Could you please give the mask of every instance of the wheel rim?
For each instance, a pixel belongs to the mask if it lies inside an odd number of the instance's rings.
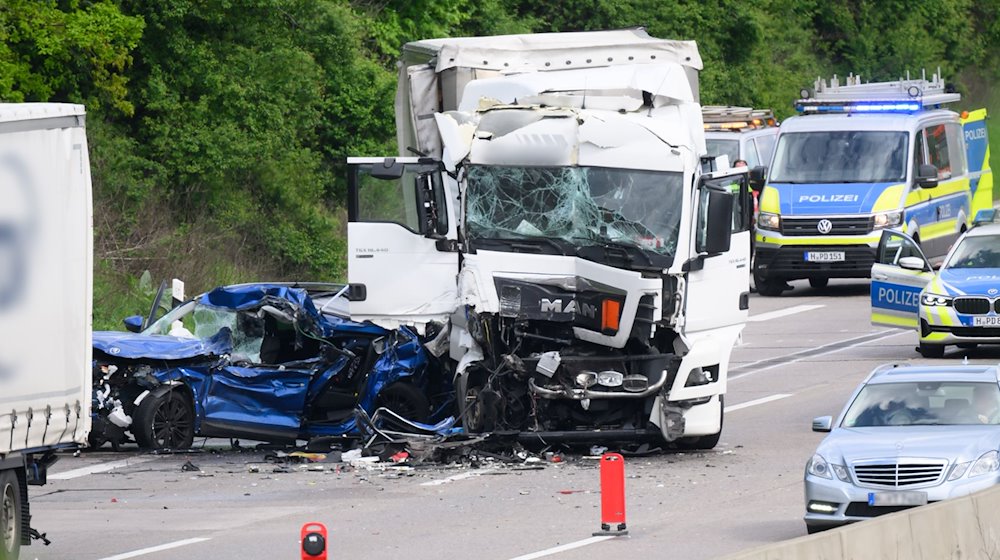
[[[4,549],[8,554],[14,550],[17,524],[16,515],[16,498],[14,494],[15,489],[12,484],[6,484],[3,489],[2,506],[0,506],[0,535],[2,535]]]
[[[407,399],[402,396],[389,394],[381,399],[381,407],[384,407],[407,419],[411,420],[416,417],[416,407]]]
[[[188,414],[188,409],[180,397],[173,395],[157,409],[154,415],[152,428],[154,440],[158,447],[175,447],[186,440],[192,426],[192,422]]]

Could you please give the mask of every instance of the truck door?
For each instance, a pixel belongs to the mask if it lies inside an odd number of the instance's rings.
[[[429,158],[350,158],[349,163],[348,277],[350,284],[350,312],[353,320],[369,320],[389,330],[403,324],[414,325],[419,331],[428,321],[437,320],[443,322],[457,306],[458,243],[457,238],[456,201],[447,194],[440,162]]]
[[[989,150],[987,128],[986,123],[987,111],[985,108],[969,112],[966,117],[961,120],[966,152],[970,185],[972,196],[972,209],[970,215],[974,216],[981,210],[992,208],[993,201],[993,177],[989,162]]]
[[[933,277],[931,265],[915,241],[906,234],[896,231],[884,231],[877,250],[876,259],[871,272],[871,321],[874,325],[905,328],[917,328],[920,292]]]

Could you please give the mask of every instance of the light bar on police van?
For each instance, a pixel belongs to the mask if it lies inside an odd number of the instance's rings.
[[[796,105],[796,111],[803,113],[912,113],[922,110],[922,105],[919,101],[905,102],[875,102],[853,103],[820,103],[801,100]]]

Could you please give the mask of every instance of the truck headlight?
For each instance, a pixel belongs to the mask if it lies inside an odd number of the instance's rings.
[[[760,229],[776,231],[780,231],[780,217],[778,214],[767,212],[759,212],[757,220],[757,227]]]
[[[577,386],[585,388],[589,388],[598,383],[598,374],[591,371],[585,371],[577,374],[575,377],[575,381]]]
[[[1000,454],[996,451],[991,451],[982,455],[976,462],[970,470],[968,476],[970,478],[979,476],[994,472],[1000,469]]]
[[[930,307],[948,307],[952,306],[953,298],[948,296],[931,293],[925,293],[921,295],[921,304]]]
[[[902,222],[902,211],[895,211],[879,213],[874,215],[874,229],[877,230],[899,226]]]

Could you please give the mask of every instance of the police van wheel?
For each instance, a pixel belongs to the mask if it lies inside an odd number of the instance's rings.
[[[763,296],[772,297],[780,296],[786,286],[786,282],[779,280],[766,279],[755,273],[754,278],[755,286],[758,293]]]
[[[809,283],[812,288],[819,289],[827,287],[829,283],[829,278],[823,278],[817,277],[815,278],[809,278]]]
[[[943,358],[945,351],[945,345],[926,344],[921,342],[919,345],[918,350],[922,357],[927,358]]]

